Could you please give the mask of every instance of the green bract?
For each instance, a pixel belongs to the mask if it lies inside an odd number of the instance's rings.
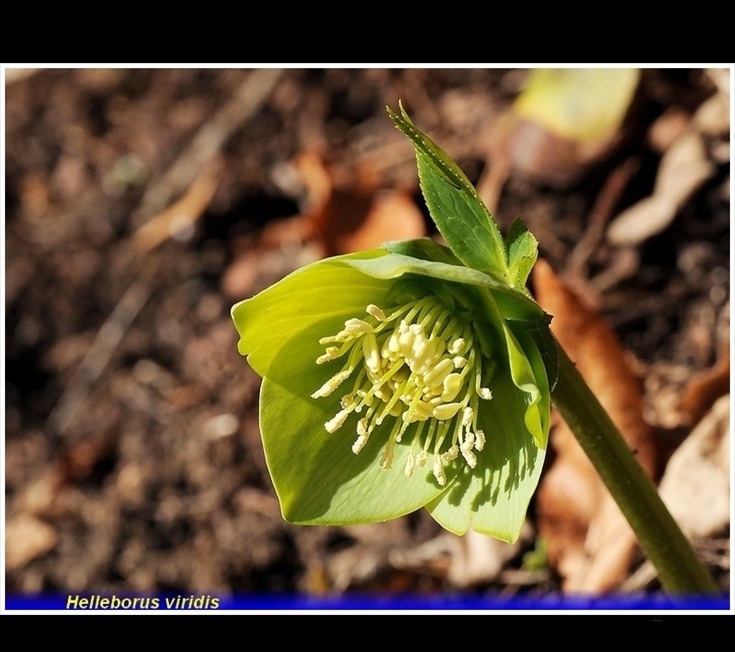
[[[546,324],[546,316],[528,296],[502,286],[489,275],[450,262],[452,253],[427,239],[320,261],[295,272],[259,295],[233,306],[232,315],[241,337],[238,350],[264,379],[260,399],[260,423],[267,462],[286,519],[297,523],[342,525],[386,520],[426,507],[438,522],[454,533],[464,533],[469,528],[509,541],[516,539],[541,471],[548,430],[550,398],[546,371],[531,326]]]
[[[529,296],[524,285],[537,256],[537,242],[519,220],[511,228],[505,240],[472,185],[453,161],[412,123],[401,106],[398,113],[388,110],[397,127],[414,141],[422,193],[432,216],[450,248],[427,239],[390,243],[383,248],[326,259],[300,269],[258,295],[235,305],[231,313],[240,335],[239,351],[263,378],[260,399],[260,425],[267,462],[286,520],[304,524],[342,525],[388,520],[425,507],[444,528],[463,535],[469,528],[511,542],[517,538],[541,472],[549,427],[550,383],[556,375],[557,353],[546,315]]]

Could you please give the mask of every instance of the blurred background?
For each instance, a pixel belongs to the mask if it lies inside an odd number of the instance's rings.
[[[657,580],[611,501],[561,425],[554,425],[547,468],[521,540],[512,546],[472,534],[460,538],[442,531],[424,511],[384,524],[332,528],[292,526],[283,521],[262,453],[257,414],[259,379],[238,354],[229,308],[309,261],[402,238],[437,236],[421,199],[411,143],[395,130],[384,109],[402,101],[415,123],[460,164],[504,230],[520,216],[536,236],[545,266],[532,279],[532,290],[553,319],[555,331],[618,423],[723,591],[729,590],[729,475],[730,88],[732,68],[713,69],[572,70],[480,69],[5,69],[5,577],[7,593],[150,592],[284,596],[409,595],[493,597],[660,592]]]

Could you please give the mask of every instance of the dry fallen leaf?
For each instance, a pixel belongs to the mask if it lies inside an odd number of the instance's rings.
[[[446,533],[447,538],[451,545],[451,561],[448,572],[447,578],[453,586],[466,587],[491,582],[497,579],[507,562],[517,555],[522,548],[528,541],[528,530],[524,529],[523,536],[513,544],[507,543],[470,530],[462,537]]]
[[[718,398],[730,392],[730,351],[728,346],[720,356],[715,366],[696,376],[690,381],[684,390],[677,410],[683,414],[690,424],[697,423],[704,415]]]
[[[727,162],[720,150],[730,151],[724,146],[729,138],[730,112],[729,101],[729,90],[722,89],[702,104],[693,115],[686,130],[681,127],[682,115],[664,114],[651,128],[649,137],[655,145],[662,146],[668,144],[660,162],[652,194],[622,212],[611,222],[607,235],[608,240],[615,245],[635,245],[664,230],[674,219],[680,210],[717,171],[717,164]],[[669,143],[660,135],[675,119],[678,135]]]
[[[22,513],[9,518],[6,524],[5,541],[5,558],[6,568],[10,570],[21,568],[34,559],[47,553],[55,547],[58,537],[56,531],[51,525],[28,513]]]
[[[389,241],[417,238],[426,235],[426,224],[423,215],[408,192],[401,189],[383,189],[378,174],[368,170],[340,174],[327,168],[321,155],[312,151],[304,151],[293,160],[292,171],[298,176],[306,190],[306,208],[298,215],[270,223],[254,237],[250,237],[222,276],[222,289],[226,296],[237,300],[252,293],[265,277],[275,281],[297,268],[322,257],[375,248]]]
[[[704,144],[699,134],[687,132],[677,140],[664,155],[660,164],[653,193],[621,213],[611,222],[607,235],[609,242],[618,245],[634,245],[664,230],[673,220],[680,209],[715,172],[715,168],[708,158]]]
[[[626,576],[636,548],[635,535],[566,424],[558,423],[550,439],[557,456],[541,483],[537,497],[539,529],[548,542],[549,559],[563,578],[565,592],[596,593],[612,590]],[[656,453],[651,430],[642,417],[643,403],[640,385],[626,361],[626,353],[614,334],[600,317],[579,300],[553,272],[545,261],[540,260],[534,269],[533,281],[536,298],[542,307],[553,316],[552,331],[614,422],[648,474],[652,476],[656,465]]]
[[[333,175],[318,155],[306,152],[296,158],[295,167],[306,185],[309,196],[308,208],[302,218],[311,224],[314,236],[324,245],[326,255],[335,255],[373,248],[392,240],[417,238],[426,235],[426,226],[422,213],[407,192],[400,190],[384,190],[380,188],[380,180],[369,170],[360,171],[338,184]]]
[[[706,537],[717,533],[727,526],[730,516],[730,444],[729,440],[730,422],[730,396],[728,394],[718,399],[712,408],[675,452],[668,463],[659,487],[661,497],[684,532],[690,536]]]

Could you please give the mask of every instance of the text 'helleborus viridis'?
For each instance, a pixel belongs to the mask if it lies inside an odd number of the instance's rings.
[[[240,335],[239,351],[263,380],[260,397],[260,424],[267,464],[286,520],[302,524],[342,525],[381,521],[401,516],[424,506],[445,529],[463,535],[469,528],[511,542],[518,537],[529,502],[540,477],[549,428],[550,381],[555,375],[556,349],[548,330],[548,317],[525,291],[525,282],[537,256],[537,242],[518,220],[504,239],[465,175],[447,155],[415,127],[401,106],[398,113],[388,110],[397,127],[414,142],[422,194],[447,247],[428,239],[389,243],[378,249],[324,259],[298,270],[262,292],[233,306],[232,316]]]

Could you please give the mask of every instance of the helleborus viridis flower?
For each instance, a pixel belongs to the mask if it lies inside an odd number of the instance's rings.
[[[522,287],[535,258],[535,240],[518,224],[505,242],[484,243],[484,251],[498,249],[501,262],[477,255],[485,269],[462,260],[477,253],[471,246],[455,251],[428,239],[390,243],[378,249],[329,258],[304,267],[259,294],[233,306],[232,317],[240,334],[239,351],[263,380],[260,397],[260,427],[268,467],[286,520],[302,524],[344,525],[388,520],[425,507],[444,528],[461,535],[471,528],[509,542],[517,538],[541,472],[549,425],[550,396],[548,367],[553,365],[553,341],[548,333],[548,318]],[[435,221],[443,229],[435,213],[448,201],[462,214],[459,199],[476,212],[479,198],[454,163],[411,124],[424,194]],[[427,180],[427,169],[439,178]]]

